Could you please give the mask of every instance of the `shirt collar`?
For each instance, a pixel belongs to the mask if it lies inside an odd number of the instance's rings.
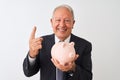
[[[70,35],[63,41],[66,42],[70,42],[71,35]],[[56,35],[55,36],[55,43],[59,42],[60,41]]]

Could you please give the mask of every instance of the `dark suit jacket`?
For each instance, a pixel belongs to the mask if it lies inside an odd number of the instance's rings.
[[[55,80],[56,74],[56,68],[52,62],[51,61],[51,49],[52,47],[55,43],[55,39],[54,34],[51,35],[43,36],[42,48],[39,52],[39,53],[36,58],[35,65],[31,66],[29,63],[28,58],[28,54],[23,63],[23,69],[24,73],[27,77],[31,76],[35,74],[40,70],[40,79],[43,80]],[[75,61],[76,65],[77,65],[76,68],[75,72],[73,72],[73,76],[71,77],[67,77],[66,80],[92,80],[92,66],[91,55],[91,51],[92,47],[90,42],[89,42],[84,39],[78,37],[72,34],[71,35],[70,43],[71,41],[75,42],[75,49],[77,54],[79,54],[79,58]],[[65,72],[66,74],[68,73],[66,72]]]

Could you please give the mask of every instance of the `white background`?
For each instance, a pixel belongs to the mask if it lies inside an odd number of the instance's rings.
[[[52,29],[51,27],[50,20],[52,13],[53,9],[57,6],[61,4],[68,4],[73,7],[75,15],[75,18],[76,22],[74,26],[73,33],[78,36],[79,36],[88,40],[92,43],[93,47],[92,53],[93,67],[93,80],[120,80],[120,50],[120,0],[0,0],[0,80],[39,80],[39,73],[29,78],[24,76],[22,67],[23,61],[24,59],[27,54],[28,49],[28,42],[30,34],[34,25],[38,26],[37,27],[37,32],[36,36],[38,37],[43,35],[50,34],[52,33]]]

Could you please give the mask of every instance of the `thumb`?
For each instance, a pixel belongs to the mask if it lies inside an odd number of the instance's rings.
[[[78,60],[77,59],[79,56],[77,53],[74,60]]]
[[[37,29],[35,25],[31,33],[30,38],[30,39],[34,39],[35,37],[36,29]]]

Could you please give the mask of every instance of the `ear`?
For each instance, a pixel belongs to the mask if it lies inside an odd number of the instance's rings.
[[[73,25],[72,29],[73,29],[75,22],[75,20],[73,20]]]
[[[50,19],[51,25],[53,28],[53,19],[52,18]]]
[[[50,20],[50,21],[52,25],[53,20],[52,22],[52,17]]]
[[[75,23],[75,19],[73,22],[73,26]]]

